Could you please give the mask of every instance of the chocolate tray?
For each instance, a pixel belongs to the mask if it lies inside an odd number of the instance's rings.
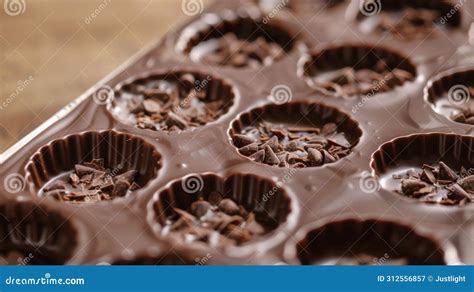
[[[474,264],[474,196],[470,185],[474,159],[474,140],[470,109],[470,95],[474,93],[474,47],[468,33],[474,9],[469,1],[399,1],[383,0],[361,1],[228,1],[203,6],[200,1],[183,1],[183,10],[190,20],[138,54],[0,156],[0,215],[2,236],[0,257],[4,264],[181,264],[193,265],[354,264]]]

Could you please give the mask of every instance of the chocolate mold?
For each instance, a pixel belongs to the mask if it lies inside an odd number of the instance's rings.
[[[297,168],[316,167],[335,162],[346,157],[351,154],[352,150],[358,143],[362,133],[358,123],[349,116],[335,108],[321,103],[301,102],[291,102],[284,104],[269,104],[265,106],[253,109],[246,113],[240,115],[231,125],[229,132],[232,144],[238,149],[239,153],[253,161],[277,167],[290,167]]]
[[[180,131],[200,127],[217,120],[223,115],[227,113],[234,103],[236,92],[233,86],[228,82],[214,75],[192,70],[169,70],[171,71],[155,72],[149,73],[130,78],[116,87],[114,97],[109,101],[108,108],[114,117],[122,123],[134,126],[140,129],[145,129],[157,131]]]
[[[427,134],[416,134],[397,138],[382,145],[372,156],[371,167],[382,188],[392,193],[397,194],[412,201],[449,206],[457,206],[472,205],[474,190],[471,186],[471,181],[474,182],[474,177],[472,176],[474,163],[473,137],[453,134],[437,133],[429,133]]]
[[[424,90],[424,99],[436,113],[445,117],[454,122],[463,124],[474,125],[474,101],[472,98],[474,94],[474,80],[472,76],[474,73],[474,68],[456,68],[441,73],[431,79],[430,80]]]
[[[77,235],[86,239],[78,245],[88,250],[87,263],[95,263],[105,255],[117,255],[128,245],[135,257],[113,257],[113,259],[146,261],[147,255],[143,250],[172,239],[156,236],[151,227],[158,223],[144,216],[150,216],[146,205],[156,193],[170,187],[169,181],[191,173],[211,173],[225,180],[228,174],[251,173],[260,177],[271,177],[278,187],[278,177],[283,182],[292,207],[287,220],[271,233],[248,243],[219,250],[207,248],[218,264],[273,264],[282,261],[284,241],[305,223],[343,212],[349,206],[354,216],[369,213],[379,215],[381,210],[393,219],[389,221],[396,224],[406,217],[421,230],[436,222],[436,228],[431,229],[428,238],[442,238],[455,244],[464,263],[472,263],[472,237],[461,242],[460,237],[471,231],[472,220],[470,204],[460,208],[417,204],[412,200],[377,187],[362,189],[361,182],[366,178],[371,182],[373,178],[364,170],[369,164],[369,157],[383,141],[429,129],[465,133],[469,131],[468,125],[449,123],[449,127],[438,121],[433,121],[434,115],[420,96],[426,78],[442,68],[450,68],[465,61],[460,55],[450,55],[468,40],[463,27],[449,31],[449,35],[420,42],[406,42],[386,37],[386,46],[411,57],[410,63],[416,64],[417,79],[387,92],[376,99],[357,99],[329,98],[323,95],[316,95],[296,73],[296,62],[305,46],[325,46],[337,37],[344,44],[362,40],[370,46],[380,41],[378,34],[363,34],[357,30],[347,30],[347,25],[354,25],[343,17],[344,3],[317,16],[284,10],[272,19],[267,12],[265,20],[288,31],[291,37],[296,36],[295,44],[286,57],[269,66],[254,70],[223,66],[207,66],[201,63],[193,63],[187,55],[177,51],[177,39],[183,31],[197,32],[206,30],[203,20],[216,23],[230,15],[239,16],[243,1],[218,1],[205,7],[207,13],[190,19],[186,24],[172,31],[163,39],[142,51],[135,58],[123,65],[5,153],[0,155],[0,177],[5,178],[23,174],[30,157],[49,141],[55,141],[72,133],[80,133],[94,129],[112,129],[128,133],[132,137],[140,136],[156,146],[163,157],[163,168],[159,170],[159,175],[129,199],[94,205],[90,204],[80,208],[76,205],[59,203],[53,200],[44,200],[45,204],[53,206],[65,214],[77,213],[87,232],[79,231]],[[264,99],[276,85],[290,85],[295,99],[310,102],[327,102],[330,106],[348,113],[350,108],[364,134],[351,155],[334,164],[300,171],[257,164],[233,151],[230,130],[232,121],[239,123],[235,113],[245,116],[250,110],[266,106]],[[139,129],[119,121],[104,106],[105,100],[94,99],[100,84],[113,87],[153,74],[166,74],[171,69],[178,71],[216,72],[214,79],[225,78],[224,82],[235,85],[237,95],[229,112],[196,130],[170,132]],[[50,163],[45,157],[62,155],[58,147],[49,155],[47,150],[39,156],[50,171]],[[107,222],[113,218],[108,231],[89,243],[92,234],[100,233],[104,226],[96,222]],[[6,185],[0,183],[0,193],[7,197],[17,196],[16,190],[6,190]],[[391,119],[384,111],[392,113],[400,123],[391,124]],[[77,259],[77,252],[67,263],[86,263]],[[288,117],[287,112],[282,109],[279,117]],[[284,172],[291,173],[292,177],[286,181]],[[450,248],[443,248],[448,260]],[[207,163],[211,155],[217,163]],[[30,192],[38,201],[36,189]],[[274,206],[285,206],[273,200]],[[194,244],[182,244],[193,249]],[[470,51],[469,46],[464,46],[464,51]],[[361,192],[355,194],[358,184]],[[380,264],[389,259],[381,258]],[[431,167],[439,168],[439,162]],[[448,163],[450,169],[456,168]]]
[[[458,264],[456,252],[450,244],[444,247],[435,239],[424,235],[411,226],[392,221],[369,218],[365,219],[353,218],[348,218],[327,222],[322,221],[310,224],[301,229],[292,240],[288,241],[285,247],[285,256],[289,262],[306,265],[435,265]]]
[[[79,232],[75,225],[71,220],[64,216],[59,211],[54,211],[43,205],[38,205],[30,201],[5,201],[0,204],[0,221],[1,229],[0,254],[0,264],[5,265],[58,265],[67,264],[74,257],[79,259]]]
[[[357,44],[338,45],[320,48],[303,55],[298,64],[298,74],[307,84],[311,88],[326,95],[336,97],[352,97],[363,96],[372,97],[377,94],[391,91],[395,88],[415,79],[417,75],[417,71],[415,65],[405,56],[395,51],[382,47],[373,47],[369,45]]]
[[[148,205],[148,221],[156,235],[160,238],[166,238],[181,245],[200,247],[212,247],[224,251],[227,255],[239,257],[266,250],[280,243],[295,225],[298,208],[294,199],[290,197],[289,191],[274,182],[252,174],[233,174],[224,178],[215,174],[195,174],[170,182],[167,186],[156,193]]]
[[[375,1],[371,0],[361,0],[359,1],[354,1],[354,11],[356,11],[355,6],[358,5],[355,21],[358,23],[360,31],[366,34],[388,34],[394,38],[404,41],[421,40],[429,38],[436,38],[444,35],[440,30],[448,32],[458,28],[462,25],[462,19],[461,12],[464,6],[457,1],[441,0],[434,1],[428,0],[379,0]]]
[[[37,151],[30,159],[25,168],[27,181],[33,194],[44,197],[51,197],[61,201],[76,203],[107,201],[132,196],[133,192],[146,186],[149,181],[157,177],[158,171],[161,167],[161,154],[150,144],[141,138],[128,134],[111,131],[103,131],[101,132],[87,132],[79,134],[74,134],[51,142]]]
[[[228,10],[219,14],[206,14],[183,30],[176,44],[177,51],[189,57],[193,62],[213,65],[228,66],[236,68],[243,68],[258,69],[263,66],[268,66],[284,58],[295,46],[296,38],[285,28],[285,24],[275,18],[270,22],[263,17],[260,11],[247,7],[236,12]]]

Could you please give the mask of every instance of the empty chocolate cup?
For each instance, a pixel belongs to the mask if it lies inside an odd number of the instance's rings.
[[[114,96],[108,104],[108,110],[120,122],[142,129],[157,131],[181,131],[200,127],[215,121],[228,112],[234,103],[236,95],[236,90],[228,81],[211,74],[194,70],[168,70],[145,73],[131,78],[119,84],[116,88]]]
[[[334,97],[354,97],[361,96],[372,97],[378,94],[390,91],[397,87],[402,86],[406,83],[414,80],[418,74],[415,65],[411,62],[409,58],[393,50],[379,46],[373,47],[369,45],[357,44],[347,44],[325,47],[314,50],[302,56],[298,65],[298,75],[306,82],[308,86],[317,91],[326,95]]]
[[[470,206],[473,199],[473,191],[470,185],[474,168],[474,137],[441,133],[428,133],[399,137],[384,144],[372,155],[371,166],[374,175],[378,180],[382,188],[411,202],[419,202],[449,206]]]
[[[222,177],[215,174],[194,174],[171,182],[155,194],[148,206],[148,221],[154,232],[159,238],[168,239],[179,245],[191,247],[210,247],[219,249],[228,255],[238,257],[247,256],[252,253],[267,250],[284,240],[288,231],[295,227],[298,207],[294,198],[283,186],[272,181],[252,174],[233,174],[226,177]]]
[[[98,261],[98,265],[206,265],[211,263],[213,256],[209,253],[205,253],[188,250],[164,247],[159,248],[157,247],[147,249],[146,251],[135,252],[130,250],[126,250],[117,255],[106,256]]]
[[[379,0],[375,1],[371,0],[359,0],[353,2],[353,13],[361,31],[368,34],[376,33],[389,34],[395,38],[405,41],[409,41],[417,39],[424,40],[442,35],[439,30],[451,30],[460,27],[462,22],[462,16],[463,4],[458,1],[443,0],[439,1],[425,0]]]
[[[286,29],[286,25],[277,19],[272,18],[270,22],[260,11],[249,9],[235,12],[227,10],[219,14],[206,14],[183,30],[177,42],[176,48],[178,52],[188,56],[193,62],[215,65],[255,69],[272,64],[277,61],[282,59],[295,47],[295,40],[288,29]]]
[[[320,103],[304,102],[291,102],[283,104],[268,104],[262,107],[258,107],[240,115],[237,119],[233,121],[228,133],[232,143],[238,150],[240,154],[255,162],[276,167],[287,167],[294,168],[317,167],[337,162],[351,154],[353,148],[357,145],[362,134],[359,124],[348,115],[333,107]]]
[[[77,250],[79,246],[79,233],[76,224],[59,212],[42,205],[38,205],[29,201],[5,201],[0,204],[0,224],[1,228],[0,255],[0,264],[5,265],[60,265],[68,263],[73,256],[77,256]]]
[[[53,141],[39,149],[30,159],[26,167],[26,179],[29,184],[32,193],[45,197],[52,197],[61,201],[79,203],[106,201],[132,196],[133,192],[146,186],[150,180],[155,179],[161,166],[161,155],[154,146],[143,139],[133,135],[108,130],[100,132],[87,132],[71,135],[61,139]],[[101,171],[94,169],[88,164],[95,161],[101,161]],[[102,179],[98,178],[99,174]]]
[[[451,245],[442,246],[434,239],[421,233],[410,226],[395,222],[369,218],[365,219],[353,218],[347,218],[334,221],[323,221],[310,224],[302,228],[285,246],[285,258],[291,263],[307,265],[435,265],[458,264],[456,252]]]
[[[424,91],[424,96],[425,100],[437,114],[444,116],[454,122],[469,125],[474,125],[474,100],[472,95],[474,94],[474,80],[473,76],[474,72],[474,68],[458,68],[440,73],[429,81]]]

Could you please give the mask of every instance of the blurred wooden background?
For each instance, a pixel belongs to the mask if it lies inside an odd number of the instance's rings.
[[[62,107],[86,90],[151,41],[161,37],[172,27],[177,25],[188,17],[181,11],[181,0],[27,0],[22,14],[14,16],[2,6],[0,15],[0,153],[54,114]]]

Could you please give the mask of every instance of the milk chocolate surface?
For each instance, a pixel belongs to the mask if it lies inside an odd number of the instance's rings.
[[[470,2],[460,6],[453,1],[277,1],[231,0],[205,4],[204,11],[170,32],[155,45],[143,51],[1,156],[0,174],[4,183],[0,185],[0,231],[5,235],[0,244],[0,263],[7,264],[258,264],[340,264],[344,265],[435,264],[473,264],[472,239],[474,235],[474,151],[472,99],[474,50],[469,44],[469,26],[474,10]],[[15,224],[22,216],[28,219],[24,224]],[[64,221],[59,233],[50,234]],[[105,99],[99,94],[106,88]]]

